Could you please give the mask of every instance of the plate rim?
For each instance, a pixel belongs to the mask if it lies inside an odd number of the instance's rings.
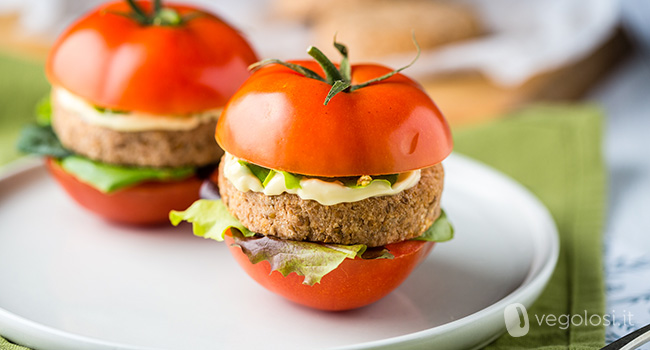
[[[476,159],[452,151],[448,159],[478,167],[486,173],[511,187],[520,193],[539,213],[549,225],[549,229],[546,233],[549,243],[548,258],[535,270],[529,271],[521,285],[498,301],[478,311],[451,322],[424,330],[390,338],[338,347],[334,348],[338,350],[351,349],[370,349],[403,347],[415,342],[420,343],[422,339],[433,338],[471,325],[487,318],[502,315],[506,305],[521,302],[527,309],[537,299],[547,284],[555,270],[559,257],[560,245],[559,234],[556,223],[550,212],[537,196],[513,178]],[[501,331],[482,344],[475,347],[480,348],[492,342],[506,332],[505,320]],[[530,301],[523,300],[525,296],[532,297]],[[540,253],[535,246],[535,254]]]
[[[416,343],[422,345],[422,340],[431,339],[474,325],[484,320],[502,315],[506,305],[519,302],[528,308],[538,298],[550,279],[559,258],[559,235],[556,224],[550,212],[537,196],[511,177],[475,159],[455,152],[454,151],[443,163],[450,161],[468,164],[479,168],[485,173],[519,193],[546,222],[547,226],[544,239],[548,242],[546,259],[536,268],[532,266],[522,283],[512,291],[496,302],[471,314],[447,323],[420,331],[389,338],[340,346],[332,349],[361,349],[407,347]],[[100,346],[104,349],[149,350],[161,350],[156,348],[138,346],[104,340],[65,331],[30,320],[7,310],[0,305],[0,325],[3,330],[2,336],[9,340],[14,339],[21,342],[22,338],[36,335],[42,339],[68,345],[72,348],[76,346]],[[21,174],[46,168],[40,157],[27,156],[6,164],[0,167],[0,182],[4,182]],[[505,321],[500,331],[488,339],[483,345],[493,341],[505,332]],[[25,342],[25,346],[30,346],[38,349],[39,343]],[[535,254],[531,261],[540,254],[545,253],[534,246]],[[13,322],[15,331],[6,332]]]

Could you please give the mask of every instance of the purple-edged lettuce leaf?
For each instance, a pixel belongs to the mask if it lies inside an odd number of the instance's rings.
[[[177,225],[182,221],[187,221],[193,223],[194,234],[202,237],[223,241],[226,230],[232,227],[234,243],[239,246],[253,264],[264,260],[269,261],[273,270],[277,270],[285,276],[293,272],[305,277],[303,283],[310,285],[320,282],[323,276],[330,272],[340,265],[346,258],[353,259],[358,256],[364,259],[391,259],[395,257],[384,247],[370,248],[362,244],[352,245],[328,244],[287,240],[261,235],[257,235],[246,228],[238,219],[231,215],[221,200],[203,200],[197,201],[185,211],[170,211],[170,220],[173,225]],[[446,216],[443,212],[433,225],[421,236],[415,239],[429,241],[438,241],[448,240],[453,237],[453,229],[447,220]]]
[[[346,258],[353,259],[365,251],[366,246],[361,244],[353,245],[325,244],[285,240],[273,237],[265,236],[244,237],[236,232],[233,236],[236,246],[239,246],[253,264],[266,260],[270,263],[272,270],[276,270],[285,276],[293,272],[304,277],[303,284],[312,285],[319,283],[322,277],[338,267]]]

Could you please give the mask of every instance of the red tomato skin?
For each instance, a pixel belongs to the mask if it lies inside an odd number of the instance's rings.
[[[415,267],[423,261],[433,248],[435,242],[415,241],[406,241],[385,246],[395,255],[395,259],[382,259],[366,260],[358,258],[344,260],[339,267],[323,277],[320,282],[311,286],[302,284],[304,277],[294,273],[284,276],[277,271],[271,271],[271,266],[267,260],[253,265],[240,247],[233,245],[234,241],[230,235],[226,234],[225,241],[235,259],[251,278],[267,289],[295,303],[321,310],[330,311],[341,311],[359,308],[374,303],[387,295],[396,288],[405,280]]]
[[[183,15],[195,13],[201,14],[179,26],[144,26],[115,12],[127,13],[131,10],[123,0],[102,5],[73,24],[58,38],[51,50],[46,65],[46,73],[52,85],[60,86],[98,106],[119,110],[138,111],[162,115],[182,115],[222,107],[239,86],[249,75],[247,67],[257,61],[257,56],[244,38],[233,28],[216,16],[193,7],[164,2],[165,7],[171,8]],[[137,2],[144,8],[151,12],[151,2]]]
[[[90,211],[110,221],[123,224],[138,225],[146,225],[169,224],[168,214],[170,210],[183,210],[191,205],[194,201],[199,199],[199,192],[203,181],[195,176],[178,181],[156,182],[146,182],[129,187],[107,194],[102,192],[87,184],[80,181],[71,174],[67,172],[51,158],[46,158],[46,167],[50,173],[66,192],[79,204]]]
[[[333,97],[327,106],[322,105],[331,86],[315,79],[307,78],[278,64],[264,67],[254,73],[230,100],[221,116],[216,128],[216,138],[221,147],[237,157],[265,167],[301,174],[328,177],[390,174],[425,168],[441,162],[451,151],[453,144],[449,126],[439,109],[418,83],[401,74],[348,93],[342,92]],[[352,65],[352,84],[358,84],[388,73],[391,69],[377,65]],[[313,61],[292,61],[297,63],[322,74],[322,69]]]

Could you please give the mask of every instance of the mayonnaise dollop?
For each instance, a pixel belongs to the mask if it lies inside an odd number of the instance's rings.
[[[250,191],[263,193],[270,196],[286,192],[298,195],[303,200],[314,200],[323,205],[332,205],[340,203],[360,201],[372,197],[397,194],[414,186],[419,182],[421,174],[420,170],[411,171],[399,174],[398,179],[392,186],[384,181],[374,181],[365,187],[355,188],[348,187],[337,181],[330,182],[315,178],[302,177],[299,188],[286,188],[284,176],[281,172],[277,172],[264,187],[258,178],[252,174],[249,168],[239,163],[237,158],[226,152],[224,160],[224,177],[230,181],[236,189],[242,192]]]
[[[52,89],[52,99],[62,108],[68,111],[76,114],[89,124],[100,126],[122,132],[135,132],[155,130],[159,130],[180,131],[193,129],[205,122],[218,119],[221,113],[222,109],[215,109],[189,115],[181,116],[154,115],[141,112],[133,111],[125,113],[104,113],[99,111],[91,104],[82,98],[60,87]]]

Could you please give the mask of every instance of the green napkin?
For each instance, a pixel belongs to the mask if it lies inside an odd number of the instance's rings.
[[[0,54],[0,166],[21,156],[16,149],[16,140],[21,128],[27,123],[34,121],[34,107],[39,100],[48,93],[49,87],[41,63],[14,58]]]
[[[8,341],[1,337],[0,338],[0,349],[3,350],[30,350],[30,349],[25,347],[14,344]]]
[[[15,146],[17,137],[23,125],[34,121],[34,106],[47,92],[49,88],[44,72],[42,63],[10,57],[0,53],[0,166],[20,156]],[[0,337],[0,350],[30,350],[24,347],[15,345]]]
[[[455,150],[479,160],[507,174],[527,187],[550,209],[559,229],[561,246],[558,264],[548,286],[534,306],[528,310],[531,331],[523,337],[515,338],[506,333],[487,349],[600,349],[604,344],[604,325],[571,325],[565,329],[558,324],[549,327],[545,322],[540,327],[537,318],[542,319],[543,315],[585,315],[603,315],[605,294],[603,281],[602,252],[602,233],[605,199],[605,173],[601,152],[601,128],[602,116],[599,110],[593,106],[565,106],[556,105],[530,107],[513,114],[507,118],[482,126],[455,132]]]

